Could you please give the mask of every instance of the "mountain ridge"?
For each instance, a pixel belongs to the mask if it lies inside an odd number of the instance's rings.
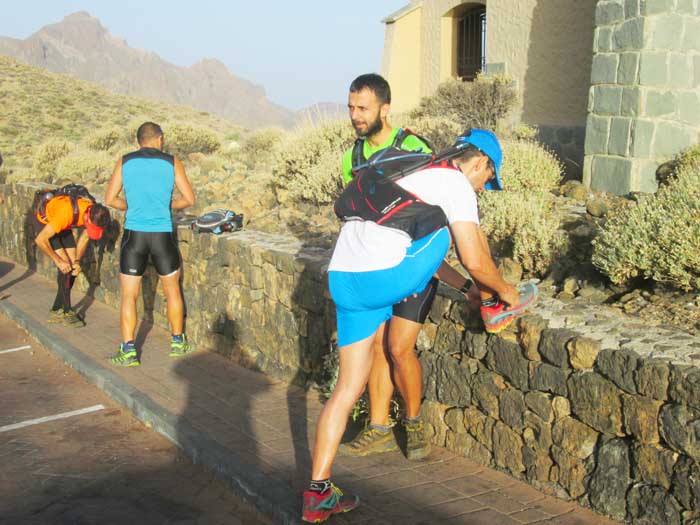
[[[203,58],[188,67],[172,64],[153,52],[130,47],[125,39],[112,35],[99,20],[84,10],[66,16],[62,21],[45,26],[23,40],[0,36],[0,53],[31,65],[97,83],[114,92],[180,105],[187,105],[228,119],[238,124],[251,128],[274,126],[290,128],[320,106],[334,118],[339,114],[341,106],[330,103],[320,103],[296,112],[273,103],[267,98],[263,87],[236,76],[217,58]]]

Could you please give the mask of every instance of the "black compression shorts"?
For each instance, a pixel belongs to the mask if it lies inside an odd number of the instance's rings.
[[[393,305],[393,315],[407,320],[423,324],[427,317],[438,288],[438,279],[432,278],[424,290],[416,297],[411,296],[406,301]]]
[[[76,248],[76,242],[71,229],[68,229],[60,232],[50,237],[49,241],[51,248],[55,251],[61,249],[72,248]],[[46,225],[40,222],[35,216],[33,219],[35,234],[36,238]]]
[[[120,256],[120,272],[126,275],[143,276],[150,256],[158,274],[162,276],[170,275],[180,268],[181,262],[178,247],[172,232],[144,232],[125,229],[122,236]]]

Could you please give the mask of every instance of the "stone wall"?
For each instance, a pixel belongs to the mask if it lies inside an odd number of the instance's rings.
[[[646,326],[602,306],[543,299],[533,312],[499,335],[485,335],[478,315],[453,291],[441,288],[419,339],[418,349],[424,368],[426,402],[423,409],[433,443],[508,473],[556,496],[575,500],[613,518],[648,524],[700,524],[700,339],[682,333]],[[277,377],[303,384],[321,369],[321,357],[328,349],[334,326],[333,306],[327,295],[324,273],[328,254],[310,249],[288,238],[247,231],[222,236],[196,235],[181,229],[179,235],[184,262],[188,333],[195,344]],[[25,236],[23,222],[35,188],[0,186],[8,201],[0,207],[0,253],[21,263],[32,262],[30,237]],[[91,253],[81,287],[108,304],[118,304],[116,250],[108,241]],[[162,297],[154,292],[153,277],[148,277],[141,311],[152,311],[156,323],[165,324]],[[56,272],[42,255],[38,258],[37,270],[51,278]]]
[[[697,0],[602,0],[597,3],[594,51],[589,99],[584,169],[584,181],[594,189],[623,194],[633,191],[655,191],[657,167],[686,147],[698,143],[700,123],[700,8]]]

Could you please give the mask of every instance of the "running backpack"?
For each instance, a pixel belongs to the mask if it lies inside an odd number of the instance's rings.
[[[244,214],[237,214],[230,210],[222,209],[215,209],[198,217],[192,221],[190,228],[198,233],[209,233],[220,234],[226,232],[239,231],[243,226]]]
[[[413,240],[421,238],[447,225],[447,217],[441,207],[423,202],[420,198],[400,186],[396,181],[421,169],[433,166],[438,167],[455,167],[449,160],[458,156],[466,147],[462,145],[456,145],[437,154],[413,152],[409,152],[393,147],[378,151],[365,163],[357,167],[354,171],[355,176],[342,192],[334,204],[334,211],[341,220],[365,220],[406,232]]]
[[[357,168],[367,163],[368,159],[364,156],[364,146],[365,138],[361,137],[356,139],[353,147],[351,156],[352,168],[353,177]],[[401,149],[406,138],[412,135],[421,140],[431,151],[435,151],[433,145],[426,139],[407,128],[399,128],[399,129],[390,146],[390,148]]]
[[[69,196],[71,201],[73,212],[73,216],[72,225],[77,224],[79,214],[78,199],[83,198],[95,203],[96,199],[92,196],[87,188],[79,184],[71,183],[56,189],[47,189],[38,191],[37,196],[39,200],[38,207],[38,212],[43,220],[47,220],[45,213],[48,201],[58,196]]]

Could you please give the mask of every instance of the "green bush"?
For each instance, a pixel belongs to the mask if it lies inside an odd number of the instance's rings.
[[[410,116],[399,116],[395,119],[396,125],[410,129],[419,135],[429,140],[437,151],[444,149],[454,144],[457,136],[465,129],[454,120],[443,116],[430,116],[414,117]]]
[[[165,138],[165,144],[164,149],[174,155],[181,157],[185,157],[191,153],[200,152],[198,153],[210,154],[216,152],[221,147],[221,143],[217,135],[209,130],[188,125],[176,124],[167,124],[163,126],[163,131]]]
[[[700,291],[700,150],[696,147],[688,151],[678,159],[676,172],[656,194],[644,197],[634,205],[617,209],[610,213],[606,224],[594,242],[592,262],[615,283],[622,284],[637,276],[668,284],[686,291]]]
[[[58,162],[64,157],[72,151],[74,146],[70,142],[63,140],[50,140],[39,147],[35,160],[34,167],[40,178],[48,180],[54,176]]]
[[[105,129],[101,129],[94,132],[89,135],[86,140],[86,144],[89,149],[96,151],[108,151],[121,140],[123,134],[122,131],[117,128],[107,128]]]
[[[51,181],[52,183],[63,184],[70,182],[80,183],[90,187],[106,183],[109,179],[113,171],[115,163],[115,158],[103,151],[95,151],[79,149],[74,151],[62,159],[58,164],[55,176]]]
[[[439,85],[435,93],[422,99],[416,109],[411,113],[411,117],[416,118],[432,117],[443,118],[453,121],[463,130],[470,127],[496,130],[498,125],[514,106],[517,100],[517,95],[511,81],[504,77],[485,77],[479,76],[474,82],[465,82],[458,80],[449,80]]]
[[[315,204],[323,204],[332,202],[342,186],[341,161],[343,152],[352,145],[355,139],[354,131],[346,120],[326,122],[322,126],[302,128],[288,135],[286,139],[275,152],[272,165],[272,172],[276,187],[288,190],[291,198],[309,201]]]
[[[555,155],[547,150],[538,143],[530,141],[518,141],[506,140],[502,142],[503,154],[503,161],[500,174],[505,190],[526,191],[533,190],[550,191],[558,187],[561,182],[563,167]]]
[[[520,192],[512,191],[486,191],[479,196],[479,209],[482,216],[482,224],[494,251],[494,255],[511,257],[520,262],[525,270],[543,276],[550,267],[552,262],[564,250],[566,239],[565,234],[560,228],[562,218],[561,213],[555,206],[553,194],[537,191]]]

